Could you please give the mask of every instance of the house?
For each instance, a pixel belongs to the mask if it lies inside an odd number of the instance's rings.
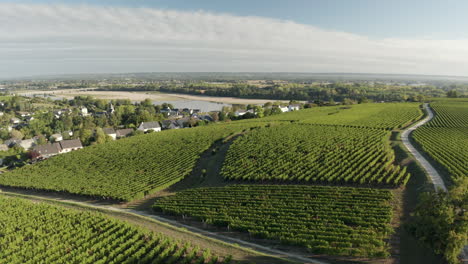
[[[214,121],[212,117],[213,116],[207,115],[201,115],[198,117],[200,120],[212,122]],[[251,110],[247,111],[248,112]],[[253,113],[253,110],[252,111]]]
[[[0,144],[0,151],[8,151],[9,149],[8,145],[4,144]]]
[[[233,114],[237,117],[245,115],[247,112],[248,111],[243,110],[239,110],[237,111]]]
[[[20,139],[16,139],[10,138],[12,139],[5,140],[4,143],[6,145],[9,147],[11,147],[15,146],[15,145],[20,143],[21,141]]]
[[[49,144],[39,145],[34,147],[33,150],[33,151],[38,153],[41,157],[46,158],[47,158],[60,154],[60,153],[62,150],[61,145],[58,143],[47,143]]]
[[[16,113],[18,114],[22,117],[30,116],[31,114],[28,112],[24,112],[20,111]]]
[[[180,127],[178,123],[176,122],[178,121],[172,120],[165,120],[161,122],[162,124],[162,129],[179,129]]]
[[[179,128],[183,128],[187,126],[187,122],[188,124],[190,120],[190,118],[186,117],[185,118],[177,119],[176,122]]]
[[[3,116],[4,114],[4,112],[0,111],[0,116]]]
[[[81,107],[80,110],[82,116],[88,116],[89,115],[88,110],[86,107]]]
[[[10,122],[13,124],[18,124],[22,121],[21,120],[15,117],[14,117],[10,119]]]
[[[184,108],[182,109],[182,113],[191,114],[189,115],[193,114],[194,111],[192,110],[194,109]]]
[[[107,117],[108,113],[106,112],[101,111],[99,112],[95,112],[95,116],[98,117],[103,117],[101,116]]]
[[[288,109],[290,108],[286,107],[279,106],[279,108],[281,111],[281,112],[285,113],[283,112],[287,112],[290,110]]]
[[[145,132],[152,131],[156,132],[160,132],[161,131],[161,127],[158,121],[153,121],[151,122],[142,122],[138,128],[138,130]]]
[[[82,149],[83,147],[81,141],[78,139],[72,139],[70,140],[64,140],[60,142],[61,149],[60,153],[66,153],[75,150]]]
[[[29,122],[35,119],[33,116],[27,116],[26,118],[25,116],[25,121],[28,122]]]
[[[117,138],[121,138],[126,137],[132,134],[135,131],[131,128],[126,128],[128,129],[120,129],[116,130],[116,136]]]
[[[295,111],[300,110],[300,105],[298,104],[293,104],[288,106],[289,111]]]
[[[20,146],[24,149],[26,150],[30,149],[36,145],[36,141],[33,139],[24,139],[26,140],[22,140],[17,144]]]
[[[113,141],[114,140],[117,138],[116,131],[115,132],[114,128],[110,127],[111,128],[103,128],[104,133],[109,136],[112,137]]]
[[[50,140],[56,142],[61,141],[63,140],[63,136],[61,134],[55,133],[57,134],[52,134],[49,139]]]

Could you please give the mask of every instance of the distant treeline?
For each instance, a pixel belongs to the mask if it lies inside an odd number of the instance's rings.
[[[447,95],[447,91],[454,90],[458,90],[460,95],[466,94],[467,87],[455,87],[415,86],[381,85],[371,86],[367,84],[351,84],[335,83],[323,85],[299,84],[295,83],[271,85],[262,87],[241,83],[234,84],[228,83],[215,84],[203,83],[171,84],[162,84],[158,83],[133,86],[123,85],[110,85],[98,88],[98,90],[109,91],[155,91],[173,93],[179,93],[195,95],[234,97],[256,99],[287,100],[322,101],[343,101],[344,99],[359,100],[368,99],[376,101],[400,101],[417,100],[417,96],[432,97],[443,97]]]

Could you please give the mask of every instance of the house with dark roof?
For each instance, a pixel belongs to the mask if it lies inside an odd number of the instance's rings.
[[[162,129],[179,129],[180,127],[178,123],[174,120],[164,120],[160,123],[162,124]]]
[[[112,137],[113,141],[114,140],[118,137],[117,136],[115,129],[111,127],[107,128],[103,128],[104,133],[109,136]]]
[[[145,132],[152,131],[156,132],[160,132],[161,131],[161,127],[158,121],[153,121],[151,122],[142,122],[138,128],[138,130]]]
[[[60,153],[62,150],[60,143],[47,143],[49,144],[39,145],[34,147],[33,150],[33,151],[37,152],[40,156],[40,157],[47,158],[60,154]]]
[[[120,129],[116,130],[116,134],[117,138],[121,138],[126,137],[133,133],[135,131],[131,128],[126,128],[128,129]]]
[[[60,153],[66,153],[75,150],[82,149],[83,147],[81,141],[78,139],[72,139],[70,140],[64,140],[60,142],[61,149]]]

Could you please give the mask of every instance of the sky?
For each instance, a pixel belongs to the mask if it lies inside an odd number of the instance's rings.
[[[64,0],[0,1],[0,78],[42,75],[80,73],[161,72],[187,71],[192,72],[337,72],[448,75],[468,76],[468,17],[464,13],[468,8],[468,1],[460,0],[391,1],[377,0],[241,0],[231,1],[209,0],[132,0],[70,1]]]

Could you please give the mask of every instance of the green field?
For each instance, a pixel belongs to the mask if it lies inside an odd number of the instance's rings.
[[[383,257],[388,255],[388,245],[384,241],[391,232],[390,223],[392,216],[392,209],[390,202],[392,195],[388,190],[382,190],[366,188],[332,187],[322,186],[234,185],[226,187],[197,188],[179,192],[175,195],[158,199],[153,206],[155,210],[170,214],[190,216],[210,224],[227,227],[231,229],[247,232],[257,237],[278,240],[285,244],[296,245],[306,247],[312,252],[318,254],[374,257]]]
[[[149,263],[153,264],[188,263],[221,263],[222,258],[212,256],[209,250],[204,251],[187,243],[178,242],[162,235],[154,233],[108,217],[99,213],[74,210],[42,203],[35,203],[21,199],[0,197],[0,263],[18,264],[33,263],[88,263],[93,264],[106,263]]]
[[[434,119],[414,132],[413,137],[425,153],[447,170],[450,178],[452,180],[468,176],[468,100],[441,100],[430,104],[435,113]]]

